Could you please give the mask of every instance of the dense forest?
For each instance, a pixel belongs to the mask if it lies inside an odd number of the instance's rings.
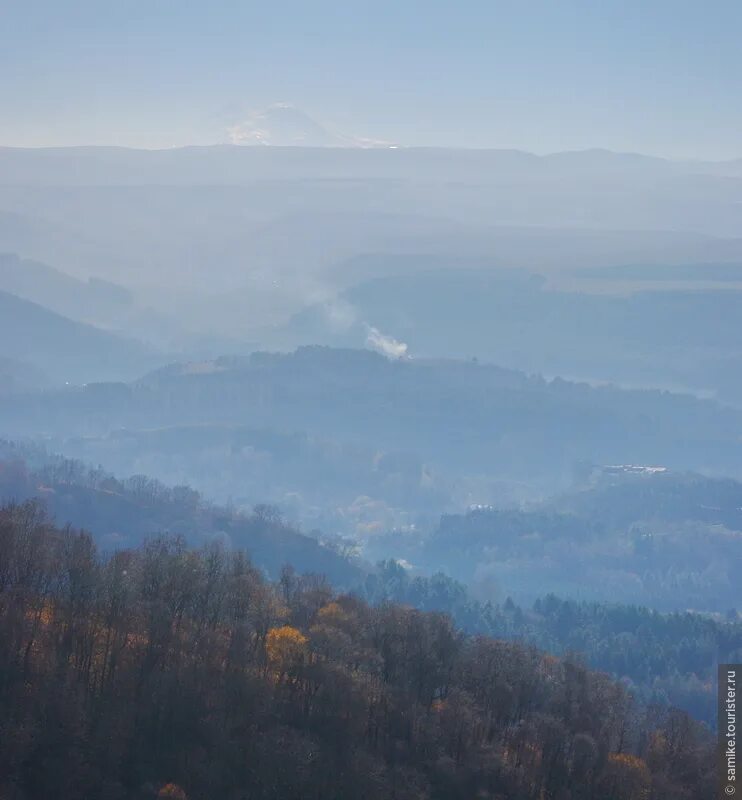
[[[519,602],[530,604],[539,596],[550,593],[592,601],[610,598],[616,602],[641,604],[665,611],[697,610],[718,613],[742,607],[742,587],[737,579],[742,563],[742,484],[732,480],[712,480],[699,476],[665,473],[655,475],[621,476],[531,507],[484,507],[442,516],[429,532],[393,530],[368,540],[367,552],[375,561],[393,554],[430,573],[443,571],[470,586],[474,592],[499,601],[510,595]]]
[[[109,551],[138,545],[151,535],[171,532],[181,536],[192,546],[197,547],[213,541],[248,551],[256,566],[275,578],[284,563],[296,564],[302,570],[322,573],[336,585],[347,586],[360,579],[362,572],[346,558],[336,542],[323,543],[283,521],[275,508],[261,503],[249,511],[213,505],[188,486],[167,486],[142,474],[119,480],[109,473],[74,460],[50,456],[42,449],[0,441],[0,501],[22,501],[36,498],[57,520],[90,530],[101,550]]]
[[[536,529],[554,542],[544,546],[557,555],[565,542],[591,531],[592,561],[598,557],[597,543],[609,541],[614,515],[651,519],[657,524],[680,513],[691,519],[700,514],[704,525],[716,519],[734,521],[740,485],[732,481],[713,481],[694,476],[663,476],[604,484],[554,502],[559,513],[496,512],[489,509],[472,513],[475,525],[456,534],[468,543],[450,547],[445,574],[406,568],[391,557],[375,563],[359,556],[353,542],[316,531],[306,535],[280,517],[277,509],[261,504],[250,512],[213,505],[187,486],[170,487],[141,475],[122,480],[77,461],[49,455],[43,448],[0,441],[0,503],[36,500],[57,520],[89,531],[102,553],[137,547],[154,535],[179,535],[189,547],[198,548],[215,543],[248,553],[254,567],[270,579],[277,579],[285,562],[301,572],[322,573],[336,590],[349,591],[375,606],[390,602],[448,614],[463,631],[532,644],[552,654],[578,653],[590,666],[615,675],[643,700],[684,709],[713,728],[715,724],[715,665],[742,660],[742,620],[733,606],[735,586],[722,595],[725,603],[713,614],[682,612],[667,614],[633,604],[576,601],[571,595],[547,596],[548,583],[535,588],[543,592],[526,604],[513,602],[489,570],[477,584],[466,586],[450,576],[457,566],[457,556],[468,547],[482,554],[490,541],[505,542],[519,519],[526,546],[533,548]],[[389,535],[388,551],[410,556],[419,566],[421,551],[413,550],[403,535]],[[595,513],[595,507],[605,508],[606,526],[587,526],[581,515]],[[507,568],[502,547],[494,566]],[[702,571],[704,552],[699,544],[698,574]],[[444,524],[451,526],[467,518],[451,517]],[[614,521],[619,530],[626,522],[621,517]],[[726,567],[735,564],[732,551]],[[484,537],[478,546],[477,531]]]
[[[695,800],[712,797],[713,739],[683,712],[638,706],[622,686],[572,660],[545,656],[532,647],[461,634],[446,615],[386,603],[375,608],[350,595],[335,595],[323,578],[283,570],[277,583],[267,584],[245,555],[213,544],[194,552],[177,539],[161,537],[104,559],[87,533],[53,527],[34,502],[0,510],[0,795],[13,800],[92,798],[229,798],[250,800],[484,798],[503,800]]]
[[[742,616],[730,609],[724,617],[687,612],[667,614],[636,605],[580,601],[548,595],[536,599],[532,606],[521,607],[508,598],[500,604],[478,601],[465,586],[440,572],[429,577],[414,575],[394,561],[381,562],[366,578],[358,594],[374,605],[393,602],[450,615],[456,625],[468,632],[532,644],[552,654],[579,654],[589,666],[610,673],[627,685],[635,695],[648,702],[682,708],[713,728],[717,724],[716,673],[718,663],[739,663],[742,659]]]
[[[14,436],[110,436],[117,432],[177,426],[228,425],[301,433],[342,443],[372,447],[378,451],[411,453],[435,472],[462,480],[483,475],[491,482],[525,483],[534,487],[565,487],[577,462],[661,464],[680,470],[706,468],[718,474],[742,477],[742,413],[710,401],[662,391],[631,391],[533,375],[477,362],[424,359],[390,359],[370,351],[307,346],[290,353],[253,352],[250,356],[175,363],[132,383],[101,383],[0,399],[4,433],[12,431]]]

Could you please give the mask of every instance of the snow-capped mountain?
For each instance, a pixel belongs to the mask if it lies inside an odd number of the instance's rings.
[[[253,112],[243,120],[227,128],[228,137],[232,144],[255,145],[356,148],[385,147],[393,146],[388,142],[355,137],[332,131],[315,120],[303,111],[289,104],[279,103],[257,112]]]

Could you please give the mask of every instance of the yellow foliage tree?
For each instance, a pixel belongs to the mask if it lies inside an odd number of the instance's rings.
[[[322,623],[337,626],[341,626],[349,620],[348,615],[338,603],[333,601],[320,608],[318,614],[318,618]]]
[[[283,672],[302,661],[307,649],[307,638],[297,629],[291,626],[286,625],[270,629],[266,638],[266,652],[269,663],[273,668]]]

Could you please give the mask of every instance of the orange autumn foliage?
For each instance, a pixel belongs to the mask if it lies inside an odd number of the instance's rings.
[[[187,796],[184,790],[174,783],[168,783],[159,790],[158,794],[158,798],[167,798],[173,800],[187,800]]]
[[[288,625],[270,629],[266,638],[266,652],[269,662],[275,667],[283,668],[300,660],[306,651],[307,639],[298,629]]]

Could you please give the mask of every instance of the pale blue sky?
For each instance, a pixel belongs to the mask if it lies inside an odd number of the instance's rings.
[[[0,0],[0,145],[107,144],[154,147],[226,141],[225,130],[247,112],[277,102],[293,103],[332,128],[351,134],[393,140],[406,144],[520,148],[540,152],[597,146],[678,157],[742,158],[742,2],[534,0],[328,2],[324,0],[247,2],[170,0]]]

